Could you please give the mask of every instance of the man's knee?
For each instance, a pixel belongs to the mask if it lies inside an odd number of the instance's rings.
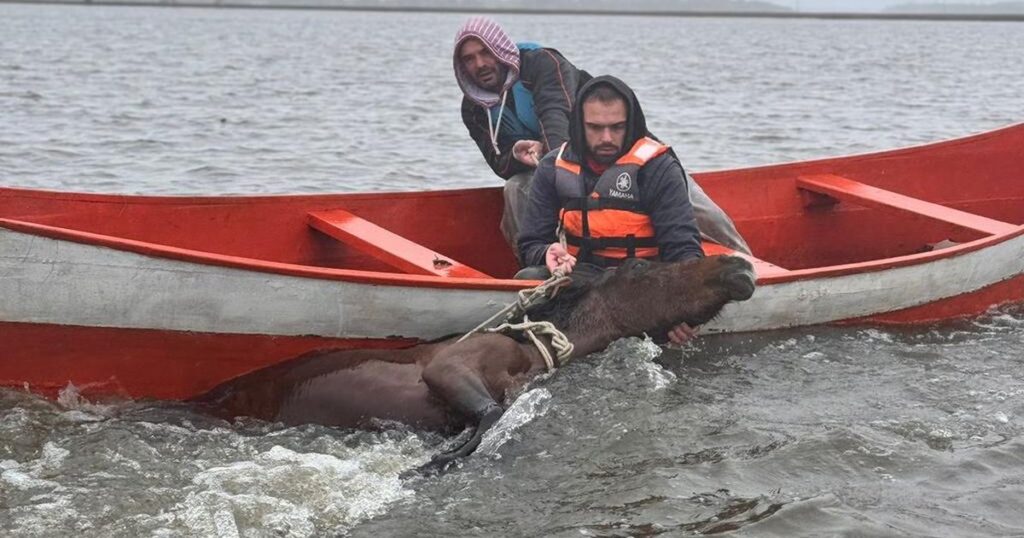
[[[550,271],[544,266],[529,266],[520,270],[514,275],[514,279],[529,280],[546,280],[551,277]]]
[[[506,196],[510,194],[518,194],[524,196],[529,193],[529,186],[533,176],[532,172],[523,172],[512,176],[506,180],[503,189]]]

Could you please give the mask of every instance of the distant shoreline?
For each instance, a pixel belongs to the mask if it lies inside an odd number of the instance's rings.
[[[710,18],[818,19],[835,20],[979,21],[986,22],[1024,22],[1024,14],[909,13],[856,13],[834,12],[770,12],[651,10],[639,11],[611,10],[593,10],[498,8],[386,6],[310,5],[254,4],[234,2],[202,2],[192,1],[154,2],[123,0],[0,0],[0,4],[28,4],[137,7],[243,9],[344,11],[365,12],[422,13],[512,14],[542,15],[631,16]]]

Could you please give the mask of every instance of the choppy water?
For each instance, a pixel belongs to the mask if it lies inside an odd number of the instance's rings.
[[[405,536],[640,536],[730,532],[753,536],[1024,536],[1024,310],[1002,309],[977,320],[912,329],[820,328],[752,335],[706,337],[682,350],[661,351],[643,340],[626,340],[541,382],[520,398],[478,455],[442,478],[399,480],[398,474],[426,460],[440,439],[399,429],[374,433],[222,422],[159,402],[101,406],[79,400],[71,387],[56,404],[16,391],[0,391],[0,533],[22,536]],[[187,193],[326,192],[497,184],[461,127],[448,47],[462,16],[0,5],[0,184],[114,192]],[[517,37],[554,45],[593,73],[614,72],[636,86],[654,131],[674,145],[695,171],[903,146],[984,130],[1021,120],[1024,26],[1010,23],[975,23],[503,16],[501,20]]]

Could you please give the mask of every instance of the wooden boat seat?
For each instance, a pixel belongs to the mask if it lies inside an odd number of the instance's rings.
[[[308,212],[308,222],[311,227],[385,263],[406,273],[412,274],[467,278],[493,278],[493,277],[409,240],[343,209]]]
[[[730,248],[712,242],[704,241],[702,247],[706,256],[719,255],[730,255],[743,257],[753,264],[756,276],[760,278],[764,277],[781,275],[789,272],[788,270],[779,266],[743,253],[738,252]]]
[[[1000,234],[1016,230],[1018,226],[885,190],[837,175],[823,174],[797,177],[796,184],[798,188],[816,195],[823,195],[828,198],[825,203],[833,204],[837,201],[844,201],[868,207],[888,209],[906,212],[941,221],[988,235]],[[822,200],[810,200],[809,205],[821,205]]]

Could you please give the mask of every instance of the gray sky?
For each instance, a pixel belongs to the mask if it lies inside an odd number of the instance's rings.
[[[797,8],[801,11],[832,11],[855,12],[870,12],[879,11],[888,7],[901,4],[942,4],[943,0],[767,0],[791,8]],[[972,4],[981,4],[992,3],[992,1],[976,0],[948,0],[947,3]]]

